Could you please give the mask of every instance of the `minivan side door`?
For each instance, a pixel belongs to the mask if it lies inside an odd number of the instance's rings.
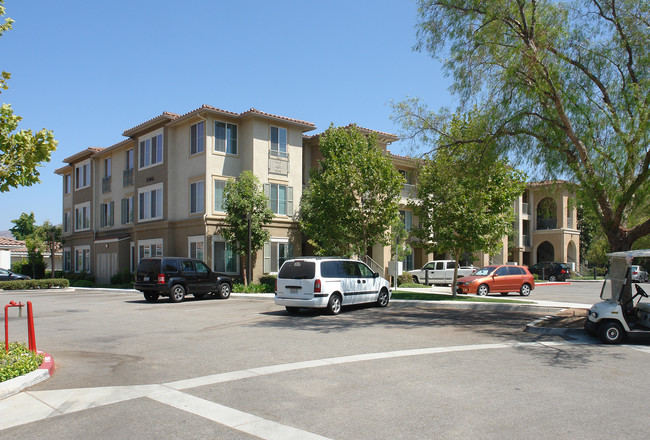
[[[339,261],[339,269],[341,272],[341,288],[343,291],[343,304],[353,304],[361,301],[360,295],[362,294],[361,284],[362,284],[359,270],[355,261]]]
[[[379,277],[375,276],[374,272],[365,264],[362,262],[356,262],[360,275],[362,296],[361,294],[358,302],[373,302],[377,300],[379,289]]]

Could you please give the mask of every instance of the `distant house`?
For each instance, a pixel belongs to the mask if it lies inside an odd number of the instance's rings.
[[[28,257],[28,251],[24,241],[5,237],[0,237],[0,268],[7,269],[11,269],[14,263],[19,262]],[[62,252],[60,248],[55,251],[55,270],[61,270],[62,264]],[[43,254],[46,270],[52,270],[51,257],[49,252],[44,252]]]

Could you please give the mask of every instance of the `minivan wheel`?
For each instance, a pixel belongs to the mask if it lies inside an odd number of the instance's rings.
[[[152,303],[157,301],[159,297],[159,294],[147,292],[143,294],[146,301]]]
[[[185,287],[181,284],[176,284],[172,287],[169,298],[170,302],[178,303],[183,301],[186,293],[186,291]]]
[[[478,288],[477,291],[477,295],[481,296],[485,296],[487,295],[489,291],[489,287],[485,284],[481,284]]]
[[[382,289],[379,294],[377,301],[377,305],[380,307],[385,307],[388,305],[389,301],[389,295],[387,290],[386,289]]]
[[[529,296],[529,295],[531,291],[531,286],[528,284],[526,283],[522,285],[519,292],[521,296]]]
[[[217,297],[221,299],[225,299],[229,298],[231,291],[229,284],[225,283],[223,283],[218,286],[217,291]]]
[[[342,301],[341,297],[337,294],[334,294],[330,296],[330,299],[327,308],[328,312],[332,315],[336,315],[340,313],[342,306]]]
[[[607,344],[617,344],[621,342],[624,336],[624,331],[622,327],[618,322],[613,321],[609,321],[601,324],[599,328],[599,334],[601,341]]]

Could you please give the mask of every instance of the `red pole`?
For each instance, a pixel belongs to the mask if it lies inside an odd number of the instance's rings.
[[[8,309],[10,306],[9,304],[5,306],[5,347],[7,354],[8,352]]]
[[[35,331],[34,327],[34,323],[33,310],[31,301],[28,301],[27,304],[28,331],[29,349],[31,351],[36,352]]]

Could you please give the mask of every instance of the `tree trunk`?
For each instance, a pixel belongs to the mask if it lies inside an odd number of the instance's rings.
[[[607,231],[607,237],[611,252],[627,251],[631,249],[633,242],[631,238],[628,230],[624,228],[618,227],[618,228]]]
[[[459,260],[462,250],[458,249],[459,250],[455,250],[454,255],[455,262],[454,269],[454,273],[451,285],[452,295],[455,299],[457,296],[457,276],[458,272]]]
[[[248,268],[246,264],[247,258],[246,256],[242,255],[240,255],[240,261],[242,269],[243,279],[243,283],[246,287],[248,284],[247,280],[248,280],[247,274]]]

